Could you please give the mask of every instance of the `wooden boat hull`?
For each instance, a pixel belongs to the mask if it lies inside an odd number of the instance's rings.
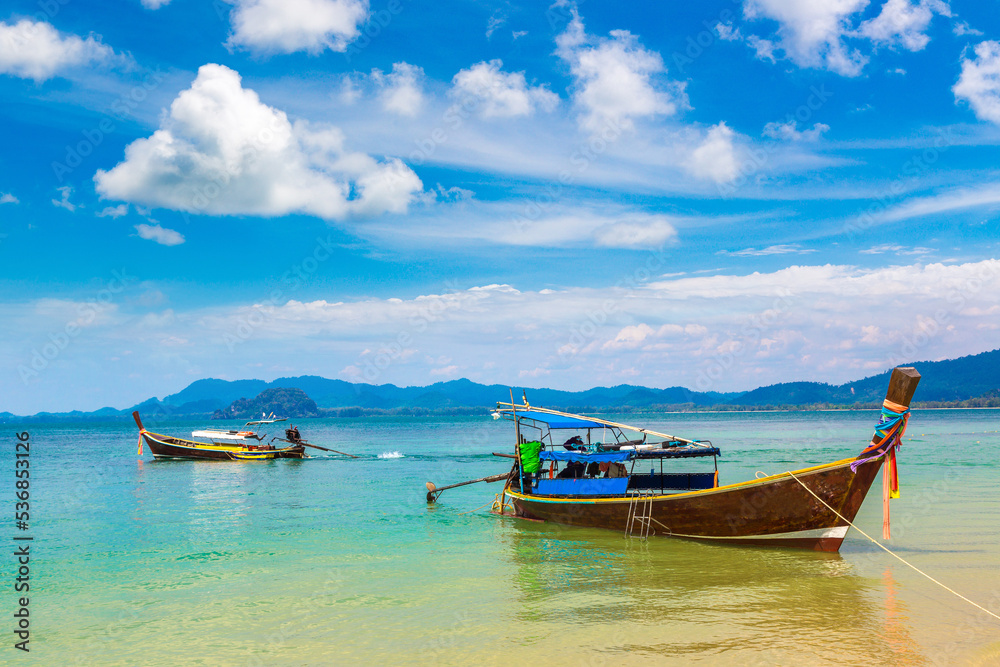
[[[645,496],[643,503],[636,504],[630,497],[591,498],[524,495],[518,492],[516,480],[507,490],[518,516],[568,525],[594,527],[626,532],[635,534],[675,537],[725,544],[795,547],[837,553],[850,527],[805,489],[803,483],[850,522],[854,520],[882,464],[880,458],[860,465],[855,473],[850,470],[851,459],[812,468],[772,476],[737,484],[677,494]]]
[[[269,460],[279,458],[304,458],[305,447],[300,445],[282,448],[268,449],[251,449],[245,446],[204,443],[150,433],[143,431],[142,436],[154,457],[159,458],[232,460]]]

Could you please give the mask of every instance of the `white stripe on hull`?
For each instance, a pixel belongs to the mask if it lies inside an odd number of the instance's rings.
[[[789,539],[843,539],[847,534],[848,526],[838,526],[838,527],[815,529],[780,533],[753,535],[731,536],[720,536],[690,535],[678,533],[667,533],[671,536],[704,539],[733,540]]]

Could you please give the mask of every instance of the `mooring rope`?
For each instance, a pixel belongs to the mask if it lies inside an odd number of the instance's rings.
[[[458,515],[462,515],[474,512],[494,503],[496,499],[494,499],[474,509],[463,512],[458,513]]]
[[[877,546],[901,562],[937,585],[996,619],[1000,620],[1000,615],[995,613],[964,596],[936,579],[901,557],[870,536],[852,522],[838,512],[821,498],[806,485],[792,472],[786,472],[814,497],[841,519]]]

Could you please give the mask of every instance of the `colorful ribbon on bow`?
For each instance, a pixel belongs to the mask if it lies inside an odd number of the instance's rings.
[[[852,472],[856,472],[859,465],[885,457],[883,472],[883,539],[891,538],[889,499],[900,497],[896,456],[896,451],[901,445],[902,437],[905,432],[910,412],[908,408],[886,399],[883,404],[881,417],[875,428],[875,435],[871,443],[851,465]],[[875,439],[880,437],[880,441],[876,444]],[[867,458],[860,458],[870,454]]]
[[[142,456],[143,452],[143,435],[148,432],[144,429],[140,429],[139,437],[138,442],[138,448],[137,455]]]

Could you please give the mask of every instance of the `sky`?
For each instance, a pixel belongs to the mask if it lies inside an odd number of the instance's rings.
[[[904,362],[950,358],[994,349],[1000,327],[1000,10],[996,1],[753,0],[655,3],[374,0],[40,0],[3,3],[0,35],[0,410],[19,414],[128,405],[178,391],[197,378],[264,379],[307,374],[377,384],[422,385],[459,378],[524,387],[583,388],[623,384],[735,392],[792,379],[844,383]]]

